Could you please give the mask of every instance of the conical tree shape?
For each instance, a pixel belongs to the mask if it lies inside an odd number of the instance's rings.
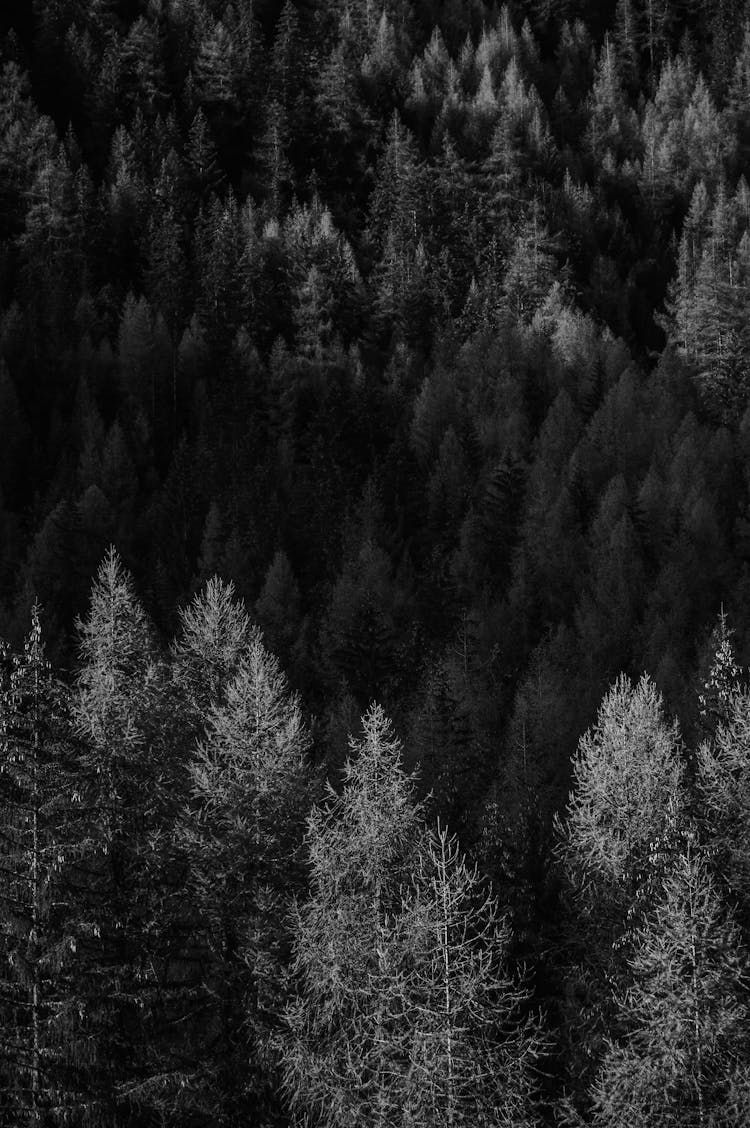
[[[180,612],[181,630],[174,645],[175,674],[185,693],[187,707],[199,724],[203,723],[210,707],[219,703],[228,685],[237,674],[243,657],[258,638],[258,631],[251,623],[244,605],[236,598],[233,582],[226,583],[215,575],[205,585],[189,606]]]

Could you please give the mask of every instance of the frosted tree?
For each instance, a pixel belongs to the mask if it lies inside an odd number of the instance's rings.
[[[747,1000],[747,957],[741,947],[737,927],[721,907],[718,895],[701,855],[688,843],[664,879],[662,898],[637,933],[629,965],[632,981],[617,999],[617,1021],[622,1034],[609,1044],[593,1089],[594,1123],[598,1128],[623,1128],[635,1124],[650,1128],[706,1128],[710,1125],[741,1125],[750,1117],[750,1063],[747,1048],[750,1031],[750,1011]]]
[[[174,645],[174,672],[185,693],[187,707],[199,723],[204,716],[207,709],[220,700],[228,684],[237,675],[242,657],[259,637],[241,601],[236,598],[234,585],[215,576],[209,580],[187,608],[180,613],[181,630]]]
[[[186,889],[193,912],[193,935],[201,970],[190,1010],[200,1018],[192,1063],[180,1075],[181,1103],[216,1125],[235,1125],[240,1117],[263,1118],[274,1091],[272,1036],[283,1008],[283,984],[290,943],[286,926],[292,893],[302,885],[301,853],[304,825],[313,794],[306,755],[310,742],[297,699],[293,697],[278,663],[256,636],[248,645],[221,701],[208,709],[205,735],[196,748],[190,763],[191,799],[181,818],[178,835],[187,862]]]
[[[340,796],[330,786],[326,806],[315,808],[308,822],[307,839],[311,897],[295,911],[293,974],[297,993],[288,1011],[289,1036],[284,1051],[285,1082],[293,1110],[302,1121],[308,1113],[315,1123],[331,1128],[352,1124],[385,1127],[393,1123],[404,1104],[410,1037],[407,1000],[402,984],[409,969],[409,941],[400,928],[401,889],[413,868],[422,827],[413,778],[402,769],[402,748],[381,708],[373,706],[363,719],[362,740],[351,740]]]
[[[737,904],[739,919],[746,928],[750,928],[750,694],[745,690],[736,692],[725,706],[726,712],[711,741],[704,743],[698,751],[696,781],[700,804],[699,812],[704,834],[711,849],[716,870],[726,884],[733,902]]]
[[[666,723],[661,695],[646,676],[635,687],[622,675],[603,700],[595,725],[581,738],[572,765],[572,787],[558,849],[564,879],[566,924],[569,932],[569,1002],[572,1009],[566,1023],[571,1072],[583,1075],[595,1065],[604,1037],[613,1022],[612,992],[627,981],[626,960],[637,927],[656,896],[666,867],[682,842],[684,815],[684,789],[676,726]]]
[[[67,1033],[70,985],[66,972],[72,946],[65,919],[66,820],[70,813],[72,742],[68,693],[54,676],[45,655],[38,605],[31,611],[31,628],[19,655],[0,648],[0,1117],[5,1123],[43,1125],[52,1114],[69,1115],[77,1104]]]
[[[427,836],[410,893],[405,898],[402,929],[405,943],[413,950],[413,965],[405,979],[411,1033],[403,1122],[411,1126],[489,1125],[522,1128],[533,1123],[533,1067],[541,1047],[536,1025],[519,1017],[529,995],[506,969],[511,930],[486,882],[466,864],[455,838],[439,826]]]
[[[717,624],[712,633],[709,645],[712,656],[711,666],[698,698],[700,718],[706,727],[711,728],[728,720],[732,712],[732,702],[739,686],[741,668],[737,662],[731,640],[733,632],[727,623],[727,617],[722,606]]]
[[[443,828],[428,834],[415,795],[415,779],[403,771],[401,747],[381,709],[374,705],[363,719],[363,738],[352,742],[341,796],[330,790],[327,807],[312,812],[307,838],[311,875],[310,899],[295,912],[295,997],[287,1013],[289,1030],[283,1058],[287,1089],[298,1122],[340,1128],[353,1123],[380,1128],[397,1124],[411,1126],[507,1125],[516,1128],[533,1123],[532,1066],[540,1045],[535,1028],[519,1017],[528,996],[507,971],[508,928],[490,891],[460,855],[457,843]]]
[[[179,789],[179,775],[170,758],[170,729],[163,707],[166,680],[148,619],[135,594],[132,580],[113,547],[106,555],[93,585],[88,615],[79,622],[80,667],[73,699],[73,716],[80,749],[77,759],[77,811],[71,827],[71,865],[74,878],[70,917],[76,951],[75,977],[78,1020],[70,1037],[87,1079],[90,1096],[87,1115],[96,1110],[104,1123],[115,1122],[131,1101],[140,1101],[151,1069],[150,1061],[162,981],[161,920],[165,844],[160,831],[169,821]]]

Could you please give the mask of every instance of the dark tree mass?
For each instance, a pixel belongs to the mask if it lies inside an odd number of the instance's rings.
[[[0,1128],[746,1128],[750,1123],[750,366],[750,2],[742,0],[210,0],[4,0],[0,5]]]

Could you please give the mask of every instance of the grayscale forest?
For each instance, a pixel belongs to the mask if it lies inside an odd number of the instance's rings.
[[[746,1128],[750,1123],[750,4],[743,0],[56,0],[2,0],[0,7],[0,1128]]]

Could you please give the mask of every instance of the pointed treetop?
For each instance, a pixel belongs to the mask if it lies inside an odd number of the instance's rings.
[[[731,641],[734,630],[728,626],[727,617],[722,603],[718,621],[711,636],[710,648],[714,654],[708,676],[698,697],[700,716],[704,724],[713,727],[718,722],[726,722],[731,712],[733,699],[739,685],[742,669],[736,660]]]
[[[151,633],[146,615],[136,596],[132,575],[123,565],[115,546],[111,545],[104,558],[92,587],[89,612],[86,619],[76,621],[80,637],[81,658],[84,665],[80,680],[85,683],[91,675],[92,668],[103,666],[125,670],[142,666],[148,659],[151,646]]]
[[[187,671],[197,697],[196,705],[205,704],[205,700],[217,701],[229,680],[235,676],[242,658],[259,636],[257,628],[252,624],[242,601],[236,598],[234,584],[213,576],[205,585],[189,606],[180,612],[181,631],[174,645],[178,665]]]

